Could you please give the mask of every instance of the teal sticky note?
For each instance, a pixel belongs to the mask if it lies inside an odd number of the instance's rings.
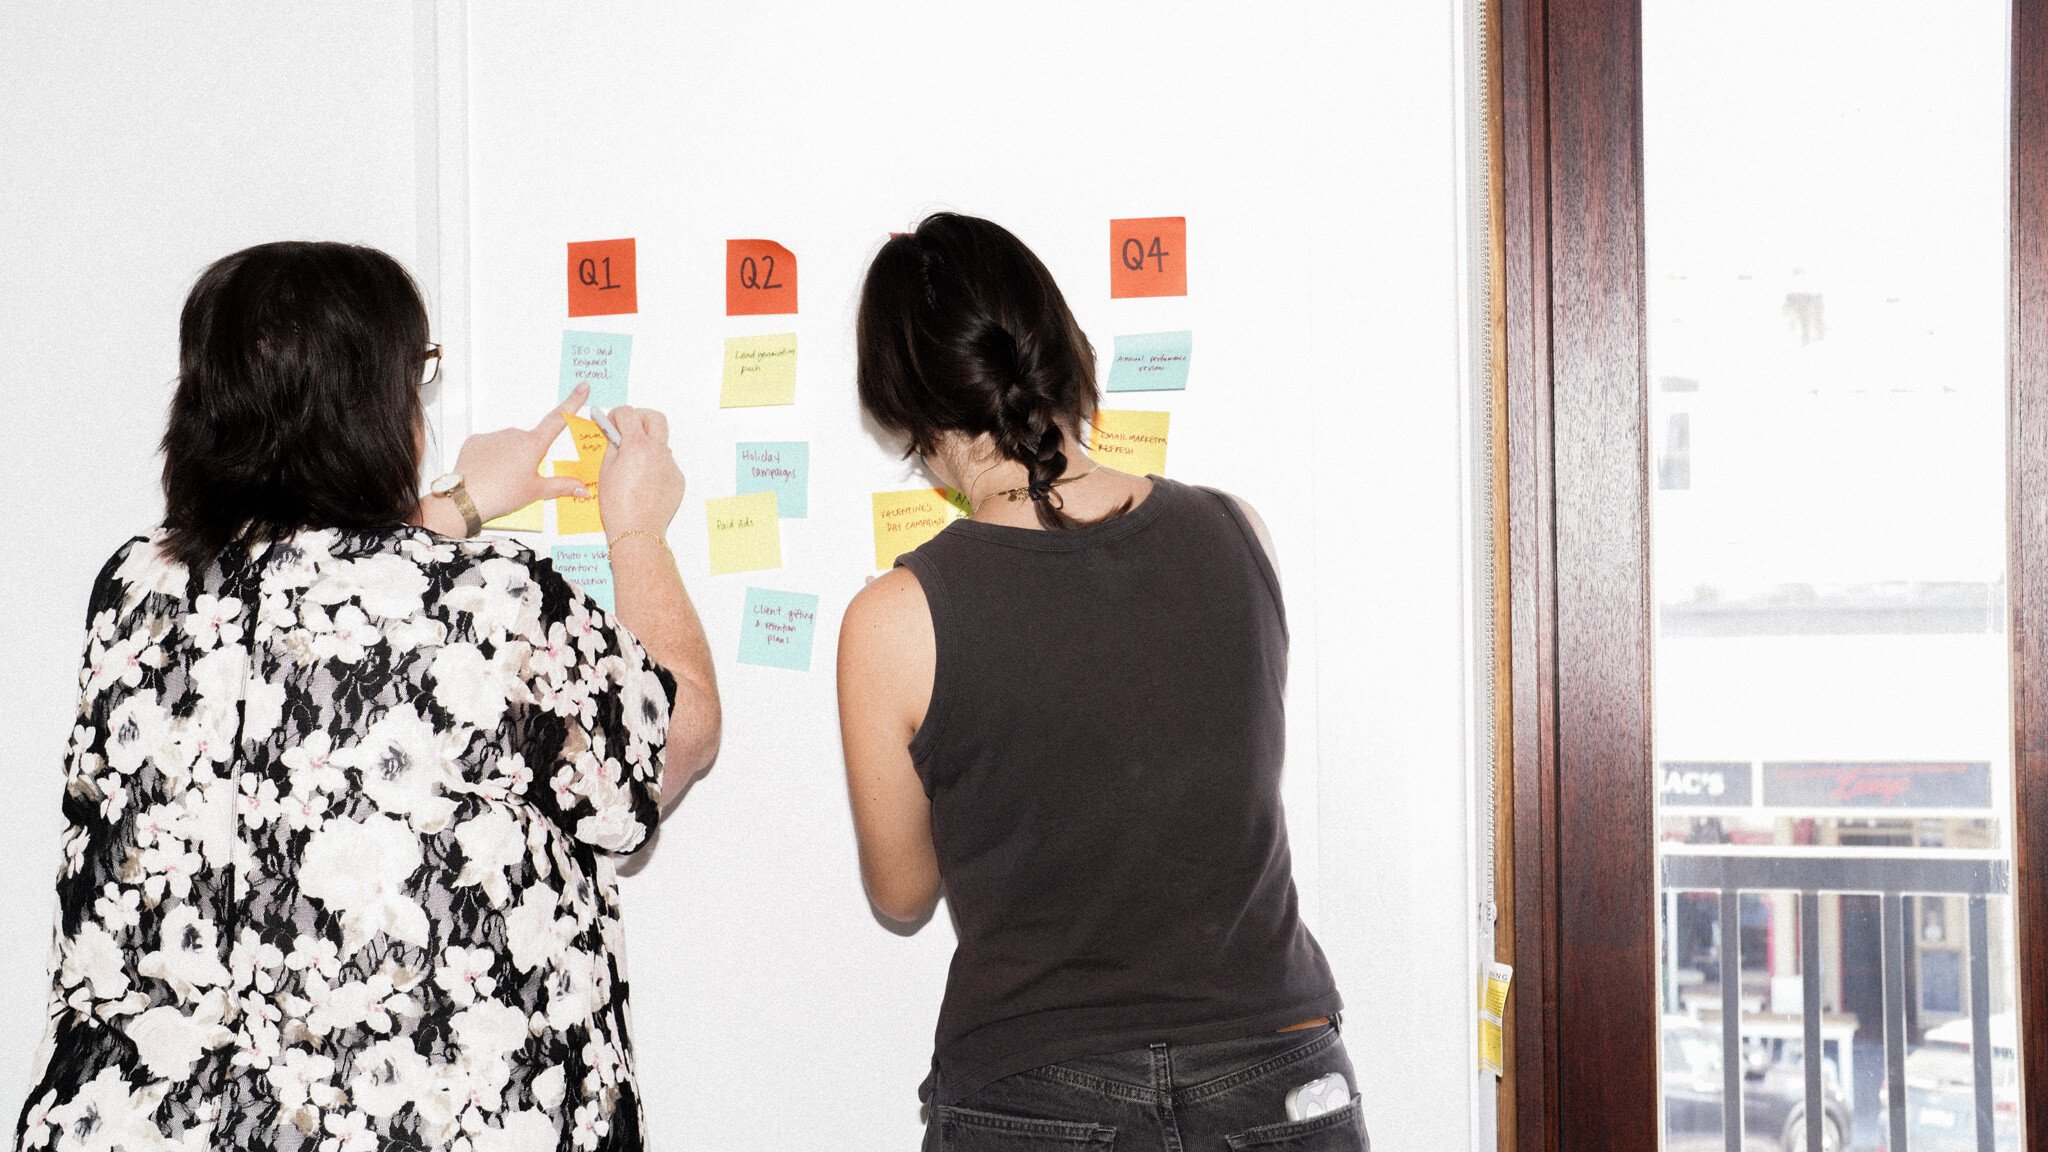
[[[781,518],[807,518],[808,442],[756,442],[736,444],[736,494],[742,495],[771,490],[777,492],[777,507]]]
[[[551,559],[556,570],[573,584],[589,595],[608,612],[615,611],[613,570],[610,565],[607,546],[602,544],[563,544],[551,548]]]
[[[801,671],[809,671],[819,598],[815,595],[749,587],[744,602],[741,639],[738,659],[742,663]]]
[[[1192,331],[1174,331],[1117,336],[1106,390],[1110,392],[1132,392],[1185,390],[1191,356]]]
[[[632,337],[627,334],[570,331],[563,332],[558,399],[565,399],[578,383],[588,383],[592,388],[587,403],[604,408],[627,404],[627,382],[631,359]]]

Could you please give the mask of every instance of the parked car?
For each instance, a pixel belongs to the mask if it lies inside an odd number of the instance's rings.
[[[1963,1017],[1927,1031],[1922,1044],[1908,1053],[1905,1063],[1908,1144],[1912,1152],[1976,1152],[1974,1069],[1971,1020]],[[2017,1152],[2020,1146],[2019,1089],[2016,1016],[2007,1013],[1990,1016],[1995,1148],[2002,1152]],[[1880,1151],[1887,1149],[1889,1085],[1880,1091]]]
[[[1666,1136],[1664,1152],[1721,1152],[1726,1145],[1722,1135],[1723,1059],[1720,1030],[1686,1016],[1664,1017],[1663,1072]],[[1773,1152],[1808,1152],[1805,1126],[1806,1106],[1803,1044],[1789,1040],[1774,1047],[1755,1047],[1755,1058],[1746,1061],[1742,1088],[1745,1149]],[[1823,1115],[1821,1152],[1840,1152],[1848,1146],[1853,1114],[1833,1063],[1823,1064]]]

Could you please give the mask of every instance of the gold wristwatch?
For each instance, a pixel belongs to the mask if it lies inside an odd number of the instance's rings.
[[[463,476],[452,472],[442,475],[433,481],[429,490],[431,495],[446,497],[452,500],[463,518],[466,530],[466,536],[473,537],[481,531],[483,524],[477,509],[466,489]]]

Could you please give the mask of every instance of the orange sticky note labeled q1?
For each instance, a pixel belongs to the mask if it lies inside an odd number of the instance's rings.
[[[1186,222],[1184,217],[1112,219],[1110,231],[1111,298],[1182,296],[1187,294],[1186,263]]]
[[[637,313],[637,297],[634,238],[573,242],[567,244],[567,278],[568,316],[573,317]]]
[[[758,239],[735,239],[727,241],[726,278],[726,313],[730,316],[748,315],[793,314],[798,311],[798,272],[796,258],[788,249],[773,241]]]

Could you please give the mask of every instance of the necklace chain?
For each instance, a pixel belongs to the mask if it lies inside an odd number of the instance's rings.
[[[991,498],[1002,497],[1013,502],[1028,495],[1031,489],[1029,485],[994,492],[973,504],[975,512]],[[1082,473],[1053,480],[1048,483],[1048,488],[1055,488],[1078,481],[1094,474],[1100,465]]]

